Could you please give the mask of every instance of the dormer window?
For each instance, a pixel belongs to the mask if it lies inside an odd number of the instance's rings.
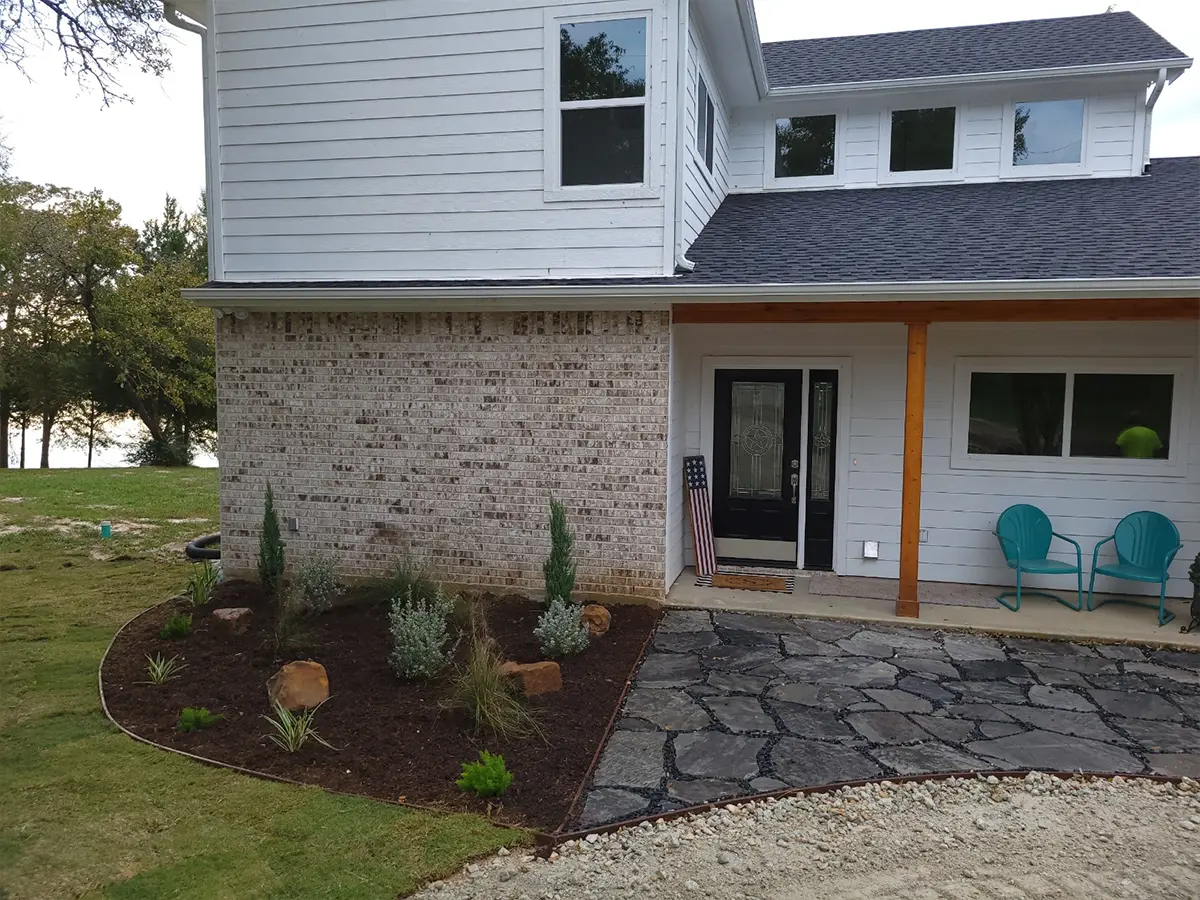
[[[649,80],[650,15],[632,14],[588,16],[583,5],[575,16],[569,8],[548,9],[546,23],[547,48],[546,189],[553,199],[618,199],[647,193],[651,168]]]
[[[955,169],[955,143],[956,111],[954,107],[935,108],[909,109],[892,111],[890,118],[890,156],[889,171],[893,173],[919,172]]]
[[[1082,159],[1084,108],[1084,100],[1029,101],[1015,104],[1013,116],[1014,137],[1012,151],[1012,165],[1017,166],[1079,164]]]
[[[775,123],[775,179],[823,177],[835,175],[836,115],[830,115],[778,118]]]

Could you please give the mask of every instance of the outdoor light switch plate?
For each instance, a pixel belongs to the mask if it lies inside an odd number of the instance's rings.
[[[929,533],[928,529],[919,529],[919,543],[928,543],[929,539]]]
[[[879,559],[879,542],[875,541],[864,541],[863,548],[863,559]]]
[[[297,517],[286,517],[286,526],[289,532],[297,533],[300,531],[299,522]]]

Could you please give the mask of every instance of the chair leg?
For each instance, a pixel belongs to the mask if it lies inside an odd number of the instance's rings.
[[[1158,614],[1158,624],[1161,627],[1173,620],[1175,617],[1174,613],[1166,611],[1165,604],[1166,578],[1160,585],[1160,596]]]
[[[1081,569],[1077,574],[1078,581],[1077,584],[1077,605],[1073,608],[1077,611],[1083,611],[1083,605],[1082,574]]]
[[[1087,611],[1093,611],[1095,608],[1093,604],[1093,599],[1095,575],[1095,569],[1094,566],[1090,576],[1087,600]]]
[[[1015,612],[1020,610],[1021,602],[1021,571],[1018,567],[1016,578],[1016,592],[1004,592],[996,596],[996,600],[1003,606],[1011,611]],[[1009,597],[1015,597],[1015,604],[1008,602]]]

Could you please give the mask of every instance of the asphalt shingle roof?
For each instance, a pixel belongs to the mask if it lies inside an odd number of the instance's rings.
[[[892,79],[988,73],[1072,66],[1183,59],[1187,56],[1130,12],[1119,12],[1094,15],[899,32],[767,43],[762,46],[771,88],[866,82]]]
[[[1200,157],[1154,160],[1148,177],[1074,179],[839,190],[734,194],[726,198],[687,253],[697,268],[682,281],[693,284],[901,282],[1200,276]]]

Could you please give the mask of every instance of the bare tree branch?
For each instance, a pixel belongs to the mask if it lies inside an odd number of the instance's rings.
[[[170,54],[165,42],[167,34],[160,0],[0,0],[0,59],[24,73],[24,63],[31,51],[48,46],[57,46],[62,56],[64,71],[76,76],[81,85],[90,85],[99,90],[103,105],[130,98],[121,91],[118,75],[121,65],[134,64],[143,72],[161,75],[170,68]]]

